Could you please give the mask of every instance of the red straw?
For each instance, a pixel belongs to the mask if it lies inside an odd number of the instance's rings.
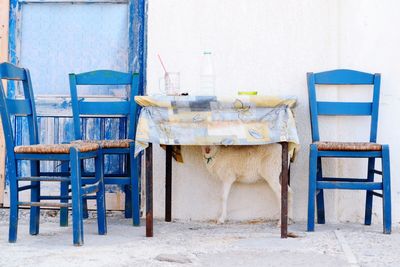
[[[158,57],[161,64],[166,74],[168,73],[164,64],[159,54],[158,53]]]

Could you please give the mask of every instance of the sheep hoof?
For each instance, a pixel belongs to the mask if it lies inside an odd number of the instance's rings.
[[[224,224],[225,220],[226,219],[220,218],[217,220],[217,224]]]

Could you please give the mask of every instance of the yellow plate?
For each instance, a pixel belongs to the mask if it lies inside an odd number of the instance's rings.
[[[257,95],[257,91],[240,91],[239,90],[238,95]]]

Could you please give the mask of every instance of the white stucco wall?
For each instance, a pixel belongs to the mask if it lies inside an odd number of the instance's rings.
[[[294,192],[294,220],[305,220],[307,209],[308,171],[308,147],[311,141],[306,80],[306,71],[315,72],[338,68],[352,68],[370,72],[382,72],[381,106],[378,136],[379,142],[391,144],[393,209],[394,221],[400,221],[400,208],[395,204],[400,202],[400,185],[398,164],[400,149],[396,136],[400,131],[400,124],[393,116],[400,111],[400,92],[396,89],[400,82],[400,75],[396,75],[398,70],[400,34],[395,25],[400,25],[400,16],[396,13],[400,8],[400,2],[394,0],[390,1],[284,0],[251,0],[149,0],[147,93],[158,93],[159,79],[164,74],[156,55],[161,54],[168,70],[181,72],[181,89],[193,94],[198,92],[200,67],[202,51],[209,50],[213,52],[216,75],[217,94],[236,95],[238,90],[255,90],[262,94],[294,95],[298,97],[298,106],[296,110],[297,125],[302,148],[292,168],[291,179]],[[189,147],[183,149],[186,164],[173,164],[173,217],[181,219],[207,220],[217,218],[220,208],[220,183],[207,173],[202,161],[199,148]],[[230,196],[228,208],[228,219],[278,218],[279,204],[265,182],[254,185],[235,184]],[[326,193],[327,221],[362,221],[364,212],[364,193],[331,191]],[[337,139],[352,133],[364,138],[368,132],[367,121],[357,118],[356,124],[334,119],[323,119],[329,124],[322,127],[322,135]],[[154,189],[154,209],[156,217],[164,217],[164,152],[155,146]],[[366,170],[358,168],[366,165],[359,161],[348,163],[341,161],[330,161],[324,165],[331,175],[344,174],[364,177]],[[333,88],[330,97],[344,98],[343,91]],[[374,212],[381,213],[381,200],[376,198]],[[363,92],[358,90],[353,95],[360,98]],[[360,126],[366,126],[363,131]]]

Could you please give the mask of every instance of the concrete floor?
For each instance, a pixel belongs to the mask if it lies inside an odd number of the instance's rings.
[[[58,214],[53,211],[42,212],[40,234],[32,237],[28,233],[28,212],[20,211],[20,220],[18,242],[14,244],[7,243],[8,231],[8,209],[0,209],[0,266],[159,266],[325,266],[400,266],[400,232],[398,226],[394,227],[392,235],[382,235],[381,225],[367,226],[356,224],[318,225],[314,233],[304,232],[305,223],[298,223],[290,225],[290,231],[299,237],[283,240],[279,238],[279,230],[275,224],[263,222],[229,223],[222,225],[205,222],[178,222],[168,223],[155,221],[155,238],[144,238],[145,227],[131,227],[131,220],[124,219],[122,213],[110,213],[108,217],[108,233],[105,237],[96,234],[96,221],[93,217],[85,221],[85,246],[75,248],[72,244],[72,227],[62,228],[58,226]]]

